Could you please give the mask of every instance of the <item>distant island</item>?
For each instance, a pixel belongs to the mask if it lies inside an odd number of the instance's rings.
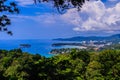
[[[20,48],[30,48],[32,46],[29,44],[20,44],[20,46],[19,44]]]

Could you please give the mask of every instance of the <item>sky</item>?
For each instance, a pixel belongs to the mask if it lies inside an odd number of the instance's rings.
[[[8,14],[12,22],[12,24],[7,28],[13,32],[13,36],[11,36],[7,34],[4,32],[0,32],[0,39],[45,39],[62,38],[66,38],[76,36],[106,36],[114,34],[119,34],[120,32],[120,0],[90,0],[90,1],[85,3],[81,9],[82,10],[78,12],[76,8],[73,8],[68,10],[63,14],[58,13],[56,9],[54,8],[52,3],[42,3],[34,4],[33,0],[7,0],[10,1],[15,1],[17,4],[20,11],[20,13],[18,14]]]

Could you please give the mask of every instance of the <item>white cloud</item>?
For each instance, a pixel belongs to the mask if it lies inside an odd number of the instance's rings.
[[[49,26],[53,25],[54,26],[55,25],[64,24],[64,20],[63,22],[62,19],[61,20],[60,15],[56,14],[54,14],[54,15],[50,13],[45,13],[47,14],[40,14],[35,16],[34,14],[34,16],[20,15],[9,15],[9,16],[12,20],[12,21],[16,23],[17,21],[17,23],[22,22],[23,22],[23,23],[27,21],[27,22],[32,21],[32,22],[37,24],[41,26],[41,25],[45,25]]]
[[[23,6],[24,7],[28,6],[33,5],[35,4],[34,0],[13,0],[11,1],[16,1],[19,6]],[[40,3],[40,5],[39,7],[44,5],[44,7],[47,6],[47,7],[51,7],[52,6],[53,8],[54,5],[50,3],[52,2],[47,3],[49,2],[43,2],[45,3]],[[38,4],[35,5],[37,6],[39,4],[38,0],[37,2]]]
[[[83,7],[79,13],[76,8],[70,9],[64,14],[62,15],[54,14],[53,16],[51,13],[47,13],[46,15],[46,13],[42,14],[38,13],[37,14],[36,16],[26,16],[22,15],[16,16],[12,16],[14,17],[13,20],[19,19],[19,21],[32,20],[36,22],[41,25],[41,24],[45,24],[49,26],[50,25],[55,25],[64,24],[65,27],[68,24],[70,24],[74,26],[73,30],[76,31],[83,31],[87,32],[85,31],[92,32],[101,32],[103,31],[109,33],[113,33],[117,31],[120,31],[120,2],[118,3],[113,7],[108,7],[110,8],[105,7],[105,4],[100,0],[96,1],[92,1],[86,2],[83,6]],[[18,0],[21,1],[23,0]],[[29,0],[25,0],[27,1]]]
[[[48,14],[43,14],[45,15],[32,16],[19,15],[15,16],[17,15],[9,15],[12,20],[12,21],[17,22],[23,22],[27,20],[31,20],[35,22],[47,24],[53,24],[55,21],[55,19],[52,15]]]
[[[115,6],[110,8],[106,8],[104,4],[101,0],[97,0],[99,1],[92,1],[86,2],[83,6],[83,7],[80,12],[77,12],[76,9],[72,9],[68,10],[66,14],[62,15],[63,19],[64,20],[69,23],[70,23],[76,27],[72,30],[79,31],[100,31],[111,32],[120,31],[120,2],[115,5]]]
[[[114,2],[119,1],[117,0],[109,0],[107,1]]]
[[[34,1],[32,0],[14,0],[18,2],[18,6],[19,5],[23,6],[30,5],[34,4]]]

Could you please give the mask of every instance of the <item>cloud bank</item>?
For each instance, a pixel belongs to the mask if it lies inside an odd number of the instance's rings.
[[[120,31],[120,2],[119,2],[112,7],[106,7],[106,5],[100,0],[95,1],[95,0],[94,1],[90,1],[85,3],[82,8],[80,12],[78,12],[76,8],[70,9],[64,14],[62,15],[58,14],[52,15],[51,13],[43,14],[39,14],[35,16],[23,16],[25,15],[17,16],[13,16],[16,18],[14,19],[19,18],[21,20],[33,20],[38,23],[40,24],[44,24],[48,26],[51,25],[55,26],[57,25],[64,24],[65,27],[66,25],[71,24],[73,26],[73,30],[79,32],[95,32],[102,33],[100,32],[111,33],[115,33]],[[21,0],[15,0],[19,2],[19,4],[24,5],[29,5],[33,4],[33,0],[25,0],[27,1]],[[112,2],[115,1],[119,1],[117,0],[108,0]]]
[[[78,11],[76,9],[72,9],[68,10],[66,14],[62,15],[62,16],[65,22],[66,21],[67,23],[71,23],[69,24],[76,26],[72,29],[75,31],[102,31],[110,33],[118,31],[120,31],[120,2],[115,5],[114,7],[106,8],[105,4],[100,0],[96,1],[90,1],[85,3],[82,8],[80,12],[76,12]],[[116,1],[114,0],[109,0],[112,1]]]

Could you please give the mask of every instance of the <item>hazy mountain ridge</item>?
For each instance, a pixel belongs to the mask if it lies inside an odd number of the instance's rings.
[[[83,41],[96,40],[98,41],[105,40],[109,41],[114,40],[119,40],[120,38],[120,34],[114,34],[116,35],[107,36],[101,37],[103,36],[90,36],[86,37],[82,36],[78,36],[69,38],[61,38],[53,39],[53,40],[66,41]]]

